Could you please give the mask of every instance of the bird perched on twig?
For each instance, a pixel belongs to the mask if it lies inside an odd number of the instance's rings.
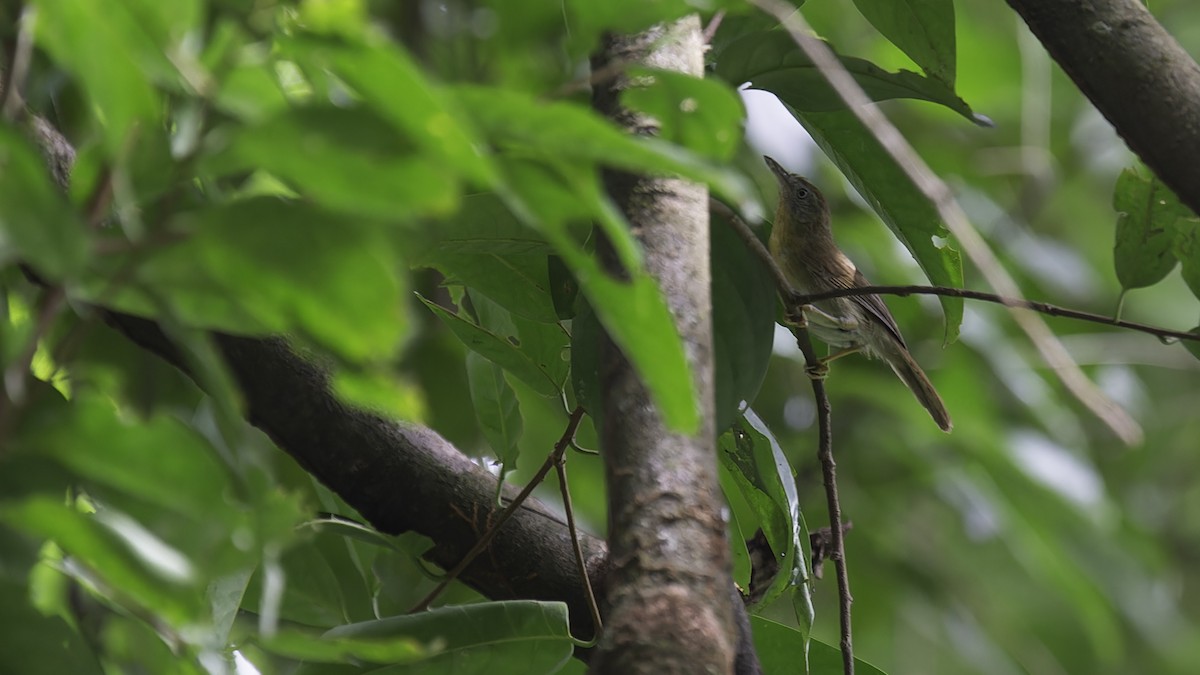
[[[771,254],[795,290],[803,295],[870,285],[854,264],[837,246],[832,235],[829,207],[820,191],[803,177],[789,172],[770,157],[763,157],[780,185],[779,201],[769,246]],[[822,365],[843,355],[858,352],[885,360],[926,409],[940,428],[948,433],[952,428],[952,421],[939,394],[910,353],[893,317],[880,297],[872,294],[841,297],[818,301],[815,308],[806,307],[807,328],[818,338],[837,351],[822,360]]]

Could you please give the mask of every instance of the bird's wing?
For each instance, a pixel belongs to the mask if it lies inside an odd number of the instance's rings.
[[[881,324],[896,341],[901,346],[907,349],[906,344],[894,319],[884,302],[878,295],[859,295],[849,296],[850,299],[864,309]],[[853,279],[853,287],[870,286],[868,280],[856,268]],[[837,277],[834,281],[839,285],[844,286],[843,277]]]

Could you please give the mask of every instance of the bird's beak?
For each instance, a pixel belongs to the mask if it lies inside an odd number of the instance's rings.
[[[774,174],[781,184],[784,184],[790,175],[788,171],[772,158],[768,156],[764,155],[763,158],[770,169]]]

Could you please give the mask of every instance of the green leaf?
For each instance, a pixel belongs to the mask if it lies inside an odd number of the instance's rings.
[[[355,663],[363,661],[396,665],[410,663],[427,658],[434,651],[414,639],[402,635],[379,638],[329,637],[294,629],[286,629],[262,640],[262,646],[273,653],[313,663]],[[300,668],[297,672],[314,674],[327,671],[311,664]]]
[[[1185,347],[1195,358],[1200,359],[1200,341],[1192,340],[1182,341]],[[1200,335],[1200,326],[1198,326],[1188,331],[1190,333]]]
[[[710,219],[714,358],[716,431],[721,434],[736,418],[743,404],[754,400],[765,376],[773,342],[776,301],[776,289],[770,274],[761,261],[734,232],[731,225],[714,214]]]
[[[964,285],[961,255],[950,244],[937,241],[950,236],[933,203],[925,197],[904,171],[883,149],[871,133],[848,111],[828,113],[801,113],[783,101],[816,142],[913,256],[933,285],[960,288]],[[949,343],[957,339],[963,316],[963,301],[958,298],[939,296],[946,322],[945,341]]]
[[[84,483],[104,485],[138,497],[161,509],[200,519],[213,518],[224,520],[223,495],[229,487],[229,477],[207,442],[198,433],[176,420],[162,416],[136,423],[121,419],[110,402],[93,396],[73,400],[69,414],[60,414],[23,427],[15,445],[18,451],[44,453],[75,473]]]
[[[844,110],[845,104],[823,75],[801,50],[787,32],[780,30],[769,30],[746,34],[727,46],[716,64],[716,73],[732,85],[739,86],[749,81],[752,88],[773,92],[793,109],[805,112],[824,112]],[[991,121],[974,113],[946,82],[907,71],[890,73],[863,59],[839,56],[843,64],[872,100],[878,101],[901,98],[924,100],[945,106],[976,124],[990,127]]]
[[[808,534],[800,509],[791,466],[770,431],[751,409],[747,409],[742,419],[734,423],[733,427],[719,438],[721,462],[735,480],[741,494],[758,518],[759,523],[784,573],[779,574],[762,597],[761,604],[766,605],[791,587],[795,588],[798,613],[807,631],[814,619],[810,593],[807,546]]]
[[[361,108],[306,107],[288,109],[260,124],[236,129],[225,148],[201,162],[201,170],[221,175],[261,169],[279,177],[316,202],[333,210],[387,220],[395,220],[417,215],[444,215],[454,208],[459,189],[453,175],[437,162],[414,152],[414,148],[387,121],[370,110]]]
[[[642,68],[635,68],[629,74],[635,86],[622,91],[621,100],[625,105],[651,115],[660,125],[660,137],[688,148],[705,157],[727,161],[732,157],[741,140],[741,122],[746,116],[740,97],[726,84],[715,80],[698,78],[671,71]]]
[[[400,279],[382,233],[368,224],[326,213],[314,207],[267,197],[226,204],[178,216],[174,229],[188,234],[180,243],[167,247],[138,267],[135,275],[139,284],[124,287],[111,299],[103,293],[108,283],[98,279],[85,295],[132,313],[155,317],[162,309],[162,301],[187,325],[243,334],[281,333],[300,329],[323,345],[353,360],[378,359],[392,352],[405,329],[400,298]]]
[[[760,214],[755,192],[743,175],[729,167],[708,161],[689,151],[661,139],[627,134],[588,108],[569,102],[548,102],[520,92],[496,88],[462,85],[454,90],[460,106],[473,114],[478,127],[502,149],[556,163],[568,163],[583,171],[593,164],[644,174],[675,174],[708,185],[728,202],[753,221]]]
[[[640,246],[632,236],[624,219],[600,191],[594,175],[582,175],[578,169],[560,165],[561,175],[537,165],[512,162],[508,166],[513,190],[508,196],[515,211],[530,219],[554,245],[591,304],[593,310],[608,334],[636,368],[652,394],[667,425],[673,429],[690,433],[698,427],[699,419],[691,373],[672,317],[655,281],[642,270]],[[594,215],[629,274],[629,280],[616,280],[602,269],[597,260],[572,238],[565,218],[577,212],[582,205]]]
[[[318,70],[327,68],[349,85],[380,115],[389,121],[425,153],[477,184],[490,187],[497,179],[495,169],[481,149],[486,146],[475,137],[473,130],[461,119],[455,107],[447,104],[441,91],[430,83],[412,59],[397,44],[380,41],[353,45],[310,38],[297,38],[280,44],[283,53]]]
[[[0,578],[0,625],[5,627],[0,633],[1,667],[8,672],[33,674],[76,673],[80,675],[99,675],[105,671],[80,633],[59,616],[44,616],[30,604],[28,587]]]
[[[562,602],[508,601],[444,607],[418,614],[394,617],[337,627],[325,633],[325,639],[407,639],[438,648],[425,659],[385,669],[388,674],[417,673],[424,675],[485,675],[496,672],[497,663],[519,663],[521,672],[535,674],[556,672],[572,656],[574,644],[569,634],[566,606]],[[326,671],[305,666],[297,675],[314,675]]]
[[[0,505],[0,521],[31,534],[53,540],[67,553],[76,558],[103,582],[140,607],[149,608],[176,626],[195,621],[205,613],[205,602],[200,589],[195,564],[175,551],[127,516],[109,508],[97,514],[85,514],[63,504],[61,498],[36,496],[17,503]]]
[[[1181,276],[1195,297],[1200,298],[1200,219],[1190,217],[1176,219],[1171,228],[1173,236],[1172,252],[1181,264]]]
[[[474,294],[482,294],[513,313],[537,322],[555,324],[560,320],[554,308],[550,290],[549,272],[546,255],[522,255],[504,256],[492,254],[458,254],[448,253],[433,256],[426,261],[428,265],[441,271],[446,278],[445,284],[461,284],[470,288]]]
[[[552,301],[557,317],[561,320],[570,320],[576,316],[575,305],[579,290],[579,285],[560,256],[554,255],[547,258],[548,274]]]
[[[515,392],[505,379],[503,369],[476,352],[468,352],[466,362],[472,402],[479,423],[494,453],[503,465],[502,476],[515,468],[519,452],[519,443],[523,429],[523,421]]]
[[[467,347],[507,370],[524,381],[540,394],[547,396],[558,396],[567,375],[561,358],[537,360],[535,356],[502,336],[449,311],[419,295],[419,299],[444,322]]]
[[[854,0],[854,4],[870,23],[908,56],[930,76],[954,88],[956,69],[955,20],[953,0]]]
[[[842,655],[838,648],[813,639],[807,648],[802,634],[794,629],[759,616],[750,616],[754,645],[765,673],[782,673],[807,672],[813,675],[838,675],[843,672]],[[855,657],[855,672],[861,675],[884,675],[883,671]],[[807,671],[800,668],[798,664],[807,664]]]
[[[586,409],[597,429],[603,427],[603,413],[599,371],[599,345],[603,330],[590,304],[585,300],[580,303],[579,310],[572,322],[571,363],[570,372],[574,394],[577,402]]]
[[[584,55],[593,51],[600,36],[607,32],[630,34],[641,32],[655,25],[670,22],[697,10],[710,11],[725,3],[709,0],[657,0],[653,2],[595,2],[591,0],[566,0],[561,7],[572,36],[572,44],[583,50],[579,54]]]
[[[1123,288],[1128,290],[1152,285],[1160,281],[1175,267],[1177,260],[1173,247],[1177,233],[1186,233],[1190,228],[1176,228],[1178,219],[1196,218],[1172,191],[1147,169],[1139,164],[1124,169],[1118,179],[1113,192],[1113,207],[1117,214],[1114,251],[1114,262],[1117,278]]]
[[[0,131],[0,212],[0,261],[6,262],[18,258],[32,265],[38,273],[55,280],[73,275],[82,269],[88,258],[86,229],[69,205],[64,194],[51,183],[49,171],[42,156],[13,127],[1,126]]]
[[[138,126],[153,126],[157,124],[160,108],[150,81],[143,70],[145,56],[162,64],[166,58],[149,40],[143,28],[123,3],[114,3],[103,0],[37,0],[36,40],[59,63],[74,74],[77,82],[83,87],[95,108],[109,157],[120,156]]]
[[[385,534],[366,524],[340,517],[322,517],[302,523],[299,527],[307,527],[323,534],[332,534],[400,553],[419,555],[432,546],[432,540],[411,531],[399,536]]]

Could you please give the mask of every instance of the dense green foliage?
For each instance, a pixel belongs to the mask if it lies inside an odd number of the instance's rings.
[[[973,287],[975,280],[932,208],[774,23],[735,0],[404,1],[336,0],[4,0],[0,5],[4,57],[33,43],[22,86],[29,108],[61,130],[78,151],[69,186],[58,186],[19,115],[0,123],[0,276],[6,309],[0,327],[0,673],[267,672],[576,672],[563,604],[527,601],[491,603],[456,585],[434,612],[402,616],[434,583],[418,557],[427,541],[379,534],[243,419],[242,401],[208,334],[282,335],[330,369],[345,400],[432,429],[517,482],[548,453],[566,423],[563,398],[590,408],[579,442],[595,446],[598,332],[605,329],[639,369],[669,425],[687,431],[698,425],[690,375],[671,319],[628,225],[599,180],[602,168],[687,176],[757,224],[773,211],[774,181],[747,140],[741,84],[774,93],[826,156],[808,171],[833,202],[837,237],[873,281]],[[1053,320],[1074,358],[1146,428],[1144,448],[1126,450],[1059,385],[1001,309],[891,298],[891,310],[955,416],[955,433],[943,436],[883,364],[856,357],[836,362],[829,379],[848,537],[858,656],[886,673],[1192,673],[1200,656],[1200,606],[1194,593],[1199,422],[1198,363],[1182,348],[1129,332]],[[805,15],[957,195],[1028,296],[1111,315],[1126,288],[1124,317],[1183,330],[1197,324],[1200,264],[1196,219],[1132,157],[1002,3],[913,2],[828,0],[804,5]],[[776,303],[769,277],[722,220],[713,218],[712,255],[719,447],[737,542],[761,528],[785,567],[754,612],[755,638],[768,673],[793,672],[808,651],[812,673],[840,673],[832,574],[810,579],[807,528],[826,523],[811,397],[800,358],[785,340],[772,350]],[[587,61],[605,31],[635,31],[697,11],[708,21],[723,10],[702,79],[642,69],[623,102],[662,121],[658,139],[633,138],[590,109]],[[96,305],[155,319],[179,348],[195,382],[99,322]],[[599,459],[571,459],[574,502],[590,531],[605,523]],[[1179,0],[1152,6],[1192,53],[1200,53],[1200,12]],[[597,229],[610,240],[630,279],[606,275],[594,254]],[[748,584],[748,552],[734,543],[735,579]]]

